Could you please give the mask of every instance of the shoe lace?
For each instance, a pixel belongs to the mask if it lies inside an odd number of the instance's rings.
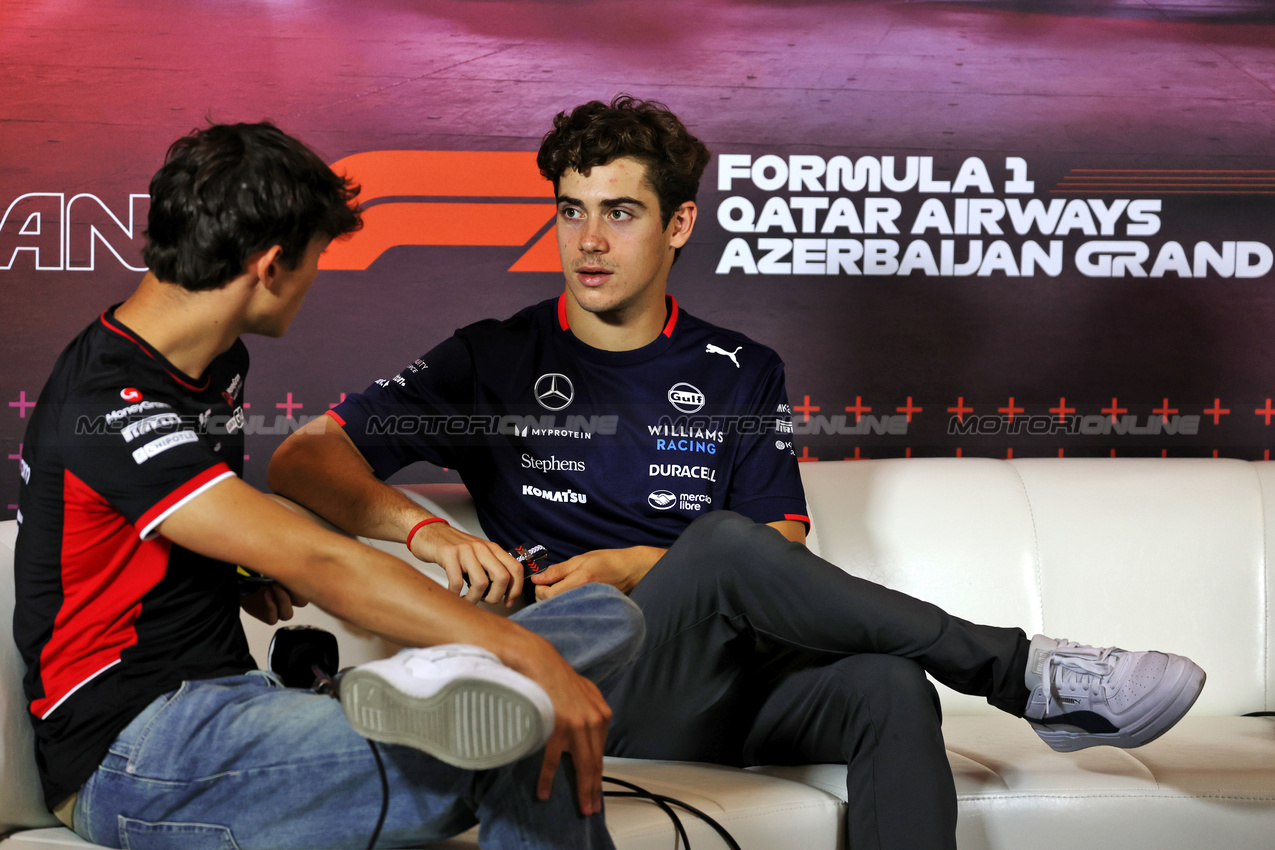
[[[1087,690],[1090,694],[1097,695],[1104,679],[1114,673],[1115,661],[1111,656],[1117,649],[1113,647],[1098,648],[1064,640],[1059,646],[1045,658],[1042,671],[1042,679],[1046,699],[1045,714],[1048,714],[1061,689],[1065,686],[1070,691]]]

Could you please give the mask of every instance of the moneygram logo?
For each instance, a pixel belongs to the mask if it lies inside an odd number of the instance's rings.
[[[374,151],[352,155],[332,164],[333,171],[350,177],[362,187],[358,199],[363,206],[364,227],[348,239],[333,242],[319,262],[322,270],[364,270],[389,249],[403,245],[440,246],[527,246],[509,272],[561,272],[553,224],[556,208],[551,184],[539,175],[534,152],[460,151]]]

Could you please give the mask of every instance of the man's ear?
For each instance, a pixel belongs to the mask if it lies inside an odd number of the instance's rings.
[[[697,216],[698,209],[696,203],[692,201],[687,201],[680,205],[678,209],[674,211],[666,231],[670,239],[670,246],[676,249],[684,246],[691,236]]]
[[[255,253],[250,256],[247,262],[245,271],[272,291],[279,274],[282,269],[281,262],[282,246],[274,245],[269,248]]]

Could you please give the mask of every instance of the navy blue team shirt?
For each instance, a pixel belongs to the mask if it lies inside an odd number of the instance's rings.
[[[667,295],[668,321],[655,341],[640,349],[616,352],[596,349],[578,340],[568,326],[564,295],[527,308],[505,321],[485,320],[463,328],[391,379],[379,379],[363,393],[352,395],[330,412],[382,480],[417,460],[457,470],[474,499],[484,532],[502,546],[543,543],[553,563],[595,549],[643,545],[669,547],[691,521],[710,510],[729,509],[761,523],[785,520],[809,521],[792,441],[792,422],[781,359],[769,348],[688,315]]]

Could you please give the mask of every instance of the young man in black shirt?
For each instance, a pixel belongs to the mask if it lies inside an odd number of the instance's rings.
[[[957,804],[934,691],[925,674],[1028,720],[1049,745],[1065,751],[1101,744],[1136,747],[1163,733],[1189,708],[1203,684],[1204,672],[1182,656],[1095,648],[963,621],[934,606],[847,574],[805,550],[806,516],[780,362],[773,352],[743,337],[686,316],[665,292],[670,271],[696,220],[695,194],[709,151],[662,105],[622,97],[560,113],[542,143],[537,162],[558,196],[557,238],[566,282],[564,295],[501,322],[481,322],[457,332],[391,381],[378,382],[288,439],[271,462],[271,486],[352,532],[399,540],[428,514],[379,480],[416,460],[447,461],[471,487],[486,531],[503,543],[527,534],[557,542],[560,561],[532,578],[541,600],[594,581],[619,587],[641,606],[647,621],[647,641],[636,663],[603,687],[615,713],[608,754],[742,764],[845,762],[847,771],[849,844],[855,848],[954,848]],[[411,544],[416,556],[443,564],[458,590],[466,580],[488,602],[519,595],[522,575],[461,531],[434,525]],[[613,412],[614,427],[589,432],[524,425],[462,438],[392,433],[368,427],[373,418],[407,414],[522,418],[548,409],[600,422]]]
[[[14,633],[28,669],[25,680],[47,803],[82,838],[113,846],[363,847],[375,831],[395,846],[446,837],[481,821],[485,843],[525,841],[536,847],[610,847],[601,814],[600,771],[609,710],[595,685],[575,671],[552,645],[586,612],[607,626],[592,647],[570,660],[594,677],[622,663],[640,640],[641,616],[617,591],[583,594],[557,609],[511,621],[475,609],[399,560],[319,528],[242,481],[245,333],[283,336],[316,276],[319,257],[329,242],[359,228],[355,188],[332,172],[313,152],[269,124],[213,126],[176,141],[152,183],[145,258],[150,270],[127,301],[108,309],[62,352],[23,440]],[[531,712],[517,727],[521,754],[548,738],[542,759],[499,749],[477,755],[423,740],[420,749],[370,745],[346,720],[336,699],[286,687],[254,667],[239,619],[236,564],[277,581],[241,601],[268,622],[290,617],[294,600],[311,600],[336,616],[412,649],[395,662],[376,662],[352,681],[376,687],[380,677],[406,677],[423,698],[405,700],[445,724],[473,724],[478,735],[497,732],[441,693],[509,700]],[[362,731],[375,738],[375,718],[347,706]],[[578,788],[558,766],[564,752],[573,758]]]

